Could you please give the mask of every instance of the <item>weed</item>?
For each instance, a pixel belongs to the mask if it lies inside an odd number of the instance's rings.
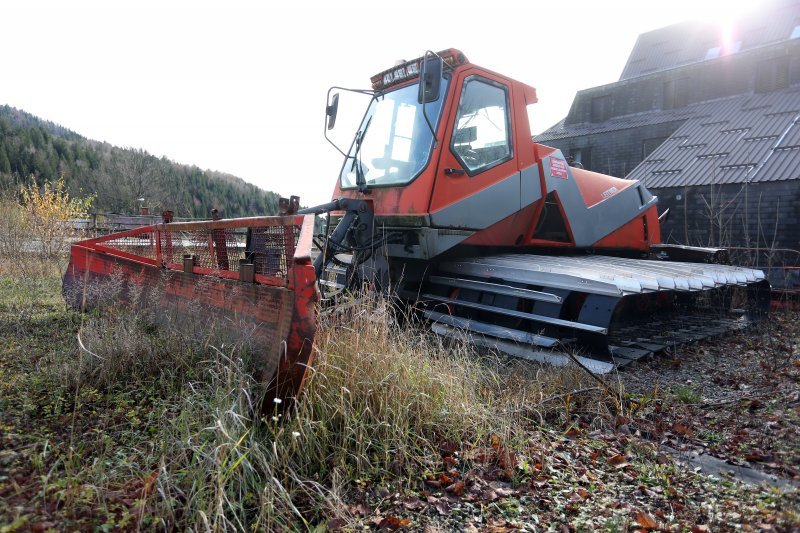
[[[672,388],[672,393],[677,400],[683,403],[697,403],[701,398],[701,394],[693,387],[689,386],[677,385]]]
[[[381,491],[391,486],[390,494],[416,494],[424,480],[441,472],[445,453],[458,452],[461,472],[497,467],[479,458],[487,450],[506,448],[515,459],[508,467],[509,486],[531,486],[536,499],[497,501],[474,508],[518,521],[571,516],[580,511],[588,529],[603,519],[610,528],[629,529],[630,522],[621,509],[599,518],[588,506],[574,507],[561,497],[588,483],[587,499],[603,499],[607,508],[629,491],[627,481],[615,491],[614,478],[647,464],[650,471],[633,478],[666,494],[684,472],[656,464],[655,453],[645,445],[615,440],[601,430],[615,419],[615,400],[577,369],[555,369],[506,358],[424,332],[407,317],[397,321],[394,307],[381,299],[368,299],[320,318],[314,363],[307,384],[289,410],[277,409],[263,418],[259,406],[264,387],[252,379],[250,355],[242,346],[215,343],[208,333],[189,335],[154,325],[146,315],[119,314],[110,306],[103,315],[80,315],[63,309],[57,282],[44,280],[21,289],[15,281],[0,280],[0,414],[2,447],[14,453],[1,456],[18,488],[0,483],[0,515],[5,523],[41,528],[45,518],[59,517],[58,528],[74,530],[110,529],[145,530],[310,530],[336,517],[346,524],[364,525],[367,519],[353,503],[376,494],[375,512],[388,503]],[[610,457],[625,452],[632,466],[602,472]],[[570,426],[580,427],[580,436],[566,437],[563,432]],[[463,490],[481,491],[488,481],[477,482]]]

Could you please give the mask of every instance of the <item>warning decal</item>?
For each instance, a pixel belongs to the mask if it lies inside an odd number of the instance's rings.
[[[550,170],[553,177],[564,179],[568,179],[567,167],[566,160],[561,159],[550,158]]]

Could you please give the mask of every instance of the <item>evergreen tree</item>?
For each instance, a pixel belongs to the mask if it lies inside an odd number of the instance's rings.
[[[0,173],[7,174],[11,174],[11,164],[4,146],[0,144]]]
[[[0,188],[19,182],[33,174],[39,184],[63,176],[69,190],[75,194],[97,194],[95,207],[98,211],[117,212],[132,212],[139,198],[145,198],[145,203],[154,210],[171,209],[179,216],[193,216],[208,218],[212,208],[217,208],[227,217],[278,214],[278,195],[261,189],[233,176],[199,169],[195,166],[178,165],[165,157],[157,158],[142,150],[122,149],[87,139],[61,126],[37,118],[22,111],[6,106],[0,106]]]

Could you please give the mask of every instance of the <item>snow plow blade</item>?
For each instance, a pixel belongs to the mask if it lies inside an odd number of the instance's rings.
[[[113,306],[133,313],[147,312],[162,326],[172,327],[216,346],[239,346],[252,353],[254,377],[267,385],[261,411],[268,413],[292,400],[301,388],[313,356],[312,347],[315,334],[318,294],[310,255],[315,217],[307,215],[276,216],[158,224],[81,241],[72,245],[69,265],[63,279],[63,292],[66,302],[76,310],[102,310]]]

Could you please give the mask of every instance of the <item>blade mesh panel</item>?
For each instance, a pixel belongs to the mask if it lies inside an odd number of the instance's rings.
[[[156,247],[156,234],[148,232],[133,236],[127,236],[99,243],[101,245],[119,251],[153,260],[157,260]]]
[[[291,261],[300,233],[300,226],[266,226],[217,229],[197,229],[189,231],[160,231],[162,260],[167,265],[182,264],[184,256],[193,256],[195,266],[211,270],[219,270],[238,271],[241,259],[253,263],[257,274],[275,277],[285,278],[288,270],[287,258]],[[156,246],[157,232],[145,232],[139,235],[123,237],[104,242],[103,246],[153,260],[157,260]]]

